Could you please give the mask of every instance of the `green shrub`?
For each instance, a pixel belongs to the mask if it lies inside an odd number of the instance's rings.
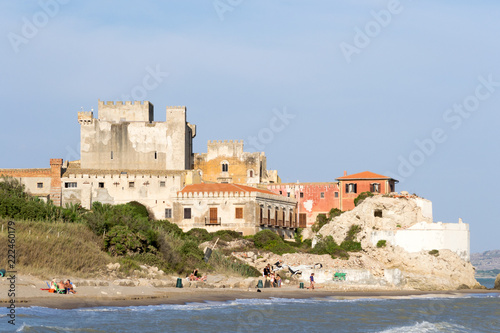
[[[312,227],[312,231],[314,232],[318,232],[323,226],[329,222],[325,214],[318,214],[316,218],[316,220]]]
[[[329,211],[328,216],[328,220],[331,220],[336,217],[339,216],[344,212],[337,208],[333,208]]]
[[[354,241],[350,240],[346,240],[341,243],[340,248],[348,252],[358,252],[362,250],[361,243],[359,242]]]
[[[295,253],[296,251],[297,250],[287,243],[286,243],[280,238],[281,239],[271,241],[267,243],[264,247],[265,250],[272,252],[279,255],[282,255],[286,253]]]
[[[211,241],[213,237],[206,229],[199,228],[195,228],[186,232],[186,236],[201,243],[208,241]]]
[[[374,196],[375,195],[371,192],[367,191],[359,194],[358,197],[355,198],[354,201],[355,206],[357,206],[363,202],[366,198]]]
[[[348,231],[347,235],[345,239],[345,241],[354,241],[356,237],[357,234],[361,231],[361,227],[359,225],[353,224],[355,225],[351,225],[350,229]]]
[[[329,254],[333,258],[349,259],[349,255],[346,250],[340,247],[334,240],[332,236],[327,236],[319,240],[314,248],[310,250],[310,253],[321,255],[325,254]]]
[[[242,239],[243,237],[241,234],[235,231],[229,230],[220,230],[212,234],[212,240],[219,238],[221,240],[226,242],[230,242],[238,239]]]
[[[254,240],[255,246],[258,248],[262,248],[272,241],[281,239],[278,235],[270,230],[266,229],[259,232],[255,234],[253,238]]]
[[[432,255],[436,257],[439,256],[439,250],[435,249],[433,250],[432,250],[428,252],[430,256],[431,255]]]
[[[379,240],[377,243],[377,247],[379,248],[386,247],[386,240]]]

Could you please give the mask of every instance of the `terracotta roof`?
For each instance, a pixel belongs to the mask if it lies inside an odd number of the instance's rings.
[[[245,192],[247,193],[256,192],[268,194],[277,195],[277,194],[271,191],[244,185],[234,184],[229,184],[223,183],[211,184],[204,183],[200,184],[189,185],[185,186],[179,193],[183,193],[216,192]]]
[[[365,179],[393,179],[393,178],[385,176],[368,171],[364,171],[364,172],[354,174],[337,178],[335,179],[338,180],[346,180]]]

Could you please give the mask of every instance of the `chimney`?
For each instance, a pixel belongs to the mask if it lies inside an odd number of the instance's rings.
[[[344,176],[347,176],[347,171],[344,171]]]

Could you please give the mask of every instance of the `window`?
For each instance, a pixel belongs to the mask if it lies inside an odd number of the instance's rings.
[[[43,188],[43,183],[37,183],[37,188]]]
[[[374,211],[374,217],[378,217],[382,218],[383,216],[382,210],[377,209],[375,210]]]
[[[112,161],[114,157],[113,151],[112,150],[110,156],[111,158]]]
[[[279,193],[281,195],[284,193],[280,190]]]
[[[323,198],[321,199],[325,198],[325,193],[323,192],[320,193],[320,198]]]
[[[77,183],[75,182],[65,182],[65,188],[75,188],[77,187]]]
[[[164,181],[160,181],[160,187],[165,187],[166,186],[166,182]]]
[[[184,208],[184,219],[191,219],[191,208]]]
[[[165,218],[172,218],[172,209],[170,208],[166,208],[165,211]]]
[[[340,193],[336,192],[334,194],[335,198],[338,198],[339,194]]]
[[[346,193],[357,193],[357,184],[353,183],[348,183],[350,184],[346,184]]]
[[[250,177],[254,177],[254,171],[252,170],[250,170],[249,175]]]
[[[300,198],[304,198],[304,193],[302,192],[300,192]]]
[[[290,197],[290,192],[287,192],[287,197]]]
[[[235,208],[235,218],[238,219],[243,219],[243,208]]]
[[[155,150],[154,157],[154,159],[157,160],[158,158],[158,154]]]
[[[135,183],[133,182],[129,182],[129,188],[134,188],[135,187]]]
[[[390,182],[390,191],[393,192],[395,191],[394,184],[393,182]]]
[[[222,172],[228,172],[228,165],[227,163],[223,163],[222,166]]]
[[[378,183],[373,183],[371,184],[370,185],[370,190],[371,192],[380,193],[380,184]]]
[[[99,182],[98,185],[99,188],[104,188],[104,182]]]

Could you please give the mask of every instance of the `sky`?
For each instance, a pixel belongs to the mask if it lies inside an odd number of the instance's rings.
[[[207,140],[244,140],[246,151],[264,151],[268,158],[268,169],[277,169],[283,182],[309,182],[332,181],[345,174],[370,171],[398,179],[397,190],[416,194],[432,201],[435,221],[456,222],[461,218],[470,225],[472,253],[499,248],[500,222],[496,213],[499,156],[500,60],[500,1],[404,0],[285,1],[275,0],[84,1],[70,0],[9,1],[0,1],[0,75],[1,81],[0,168],[48,168],[50,158],[79,159],[79,129],[77,111],[97,111],[97,101],[150,100],[155,106],[155,120],[164,122],[166,105],[186,105],[188,112],[188,121],[197,125],[197,135],[194,141],[194,152],[206,152]]]

